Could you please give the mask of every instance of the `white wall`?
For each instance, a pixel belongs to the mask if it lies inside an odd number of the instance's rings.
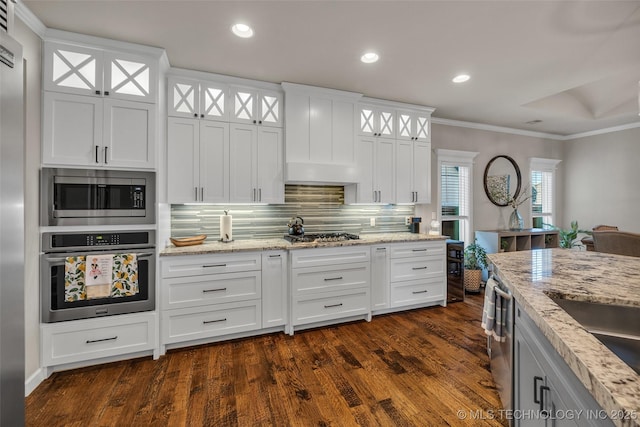
[[[491,203],[484,192],[483,181],[484,170],[489,161],[496,155],[507,155],[513,158],[520,167],[523,186],[530,181],[529,158],[534,157],[556,159],[562,159],[562,141],[483,130],[438,124],[432,124],[432,150],[445,149],[479,152],[475,159],[473,175],[473,230],[484,230],[507,229],[512,207],[499,207]],[[432,156],[432,204],[416,207],[416,216],[423,216],[423,232],[428,231],[428,225],[431,218],[431,212],[437,209],[438,180],[437,157],[434,152]],[[561,203],[563,188],[563,162],[561,162],[556,172],[556,180],[560,183],[556,200]],[[526,202],[520,210],[525,222],[525,227],[531,227],[531,216]],[[558,202],[556,221],[558,226],[563,226],[562,204]]]
[[[24,58],[26,62],[25,122],[25,251],[25,374],[27,379],[39,371],[40,366],[39,357],[40,348],[39,319],[40,302],[39,295],[39,208],[39,175],[41,136],[41,39],[16,17],[15,22],[15,38],[22,44]]]
[[[565,179],[564,183],[565,201],[565,223],[576,219],[580,228],[588,230],[599,224],[614,225],[625,231],[640,232],[640,149],[640,127],[623,131],[576,139],[563,142]]]

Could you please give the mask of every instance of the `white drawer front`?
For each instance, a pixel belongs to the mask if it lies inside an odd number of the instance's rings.
[[[261,270],[261,254],[256,252],[248,252],[246,253],[238,253],[214,255],[199,255],[172,257],[161,257],[162,278],[192,276],[247,271]]]
[[[370,259],[370,247],[367,245],[342,247],[328,248],[318,248],[295,250],[291,251],[291,268],[297,268],[319,266],[332,266],[338,264],[342,264],[362,262],[368,262]]]
[[[293,325],[300,325],[365,314],[370,313],[370,294],[368,288],[363,288],[357,291],[345,292],[332,292],[320,295],[296,298],[293,304]]]
[[[261,313],[260,300],[242,302],[228,303],[191,309],[177,309],[164,312],[162,326],[163,344],[173,343],[224,335],[228,334],[261,329]]]
[[[413,280],[439,276],[444,276],[444,259],[441,257],[426,257],[424,258],[403,258],[391,260],[391,282]]]
[[[391,307],[396,307],[440,300],[445,299],[445,292],[446,282],[441,279],[433,279],[431,280],[420,280],[405,282],[401,284],[392,284],[390,295]]]
[[[261,271],[252,271],[248,272],[233,273],[180,278],[162,279],[163,292],[162,305],[163,309],[185,308],[216,303],[249,300],[261,297]]]
[[[299,295],[322,292],[344,289],[351,289],[369,286],[370,278],[370,268],[369,263],[359,263],[351,265],[344,265],[340,268],[318,267],[311,267],[292,270],[292,289],[294,295]]]
[[[425,242],[409,244],[391,245],[391,258],[417,257],[418,256],[436,256],[434,255],[445,257],[446,245],[444,241],[436,241],[432,242]]]
[[[148,314],[111,316],[107,318],[92,319],[42,325],[43,365],[46,366],[76,362],[155,349],[155,313]]]

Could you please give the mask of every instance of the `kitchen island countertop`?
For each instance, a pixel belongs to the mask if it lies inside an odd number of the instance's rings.
[[[490,254],[489,258],[499,276],[525,311],[531,318],[581,382],[618,426],[640,426],[640,376],[555,303],[550,297],[600,303],[640,307],[640,258],[592,252],[562,249],[545,249],[541,250]],[[614,419],[626,414],[627,420]]]
[[[447,236],[436,236],[425,234],[416,234],[407,232],[405,233],[388,233],[364,234],[360,235],[360,239],[335,242],[317,242],[297,243],[293,244],[283,238],[237,240],[228,243],[216,242],[209,242],[199,245],[179,247],[169,246],[160,252],[160,256],[195,255],[225,253],[247,251],[286,250],[327,247],[335,247],[361,245],[388,243],[394,243],[428,241],[441,241],[447,239]]]

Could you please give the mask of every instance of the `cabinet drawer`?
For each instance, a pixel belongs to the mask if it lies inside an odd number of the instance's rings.
[[[430,280],[419,280],[403,282],[400,284],[392,284],[390,292],[391,307],[395,307],[416,304],[424,302],[437,301],[445,298],[445,282],[441,279],[432,279]]]
[[[369,262],[370,258],[370,247],[367,245],[344,247],[330,248],[322,248],[304,249],[291,251],[291,268],[296,268],[320,266],[333,266],[337,264],[345,264],[361,262]]]
[[[331,320],[347,317],[366,314],[370,312],[370,296],[368,288],[363,288],[359,290],[348,292],[343,291],[333,292],[312,296],[307,296],[294,299],[293,306],[293,325],[299,325]]]
[[[256,271],[209,275],[203,276],[162,279],[162,289],[163,293],[162,304],[163,309],[183,308],[218,303],[256,299],[261,297],[261,271]]]
[[[418,258],[403,258],[391,260],[391,282],[413,280],[438,276],[444,277],[444,259],[441,257],[422,257]]]
[[[261,328],[261,314],[260,299],[251,301],[220,304],[189,309],[180,309],[164,311],[162,326],[163,344],[166,344],[211,337],[259,329]]]
[[[111,316],[104,318],[73,321],[42,325],[42,362],[44,366],[50,366],[125,354],[154,349],[155,345],[155,313],[143,313],[145,314]]]
[[[437,241],[433,242],[395,245],[391,246],[391,259],[400,258],[422,256],[440,256],[444,257],[445,253],[445,241]]]
[[[250,252],[248,253],[239,253],[215,255],[202,255],[171,257],[165,257],[161,258],[162,278],[193,276],[224,273],[259,270],[261,269],[261,253]]]
[[[357,264],[344,265],[339,268],[317,267],[311,267],[292,270],[292,289],[294,295],[299,295],[345,289],[350,289],[364,287],[368,286],[370,281],[370,268],[369,263],[355,263]]]

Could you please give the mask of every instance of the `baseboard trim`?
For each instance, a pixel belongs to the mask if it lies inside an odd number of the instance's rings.
[[[32,391],[36,389],[38,385],[44,381],[47,377],[46,371],[44,368],[40,368],[34,372],[30,377],[25,380],[25,397],[29,396]]]

